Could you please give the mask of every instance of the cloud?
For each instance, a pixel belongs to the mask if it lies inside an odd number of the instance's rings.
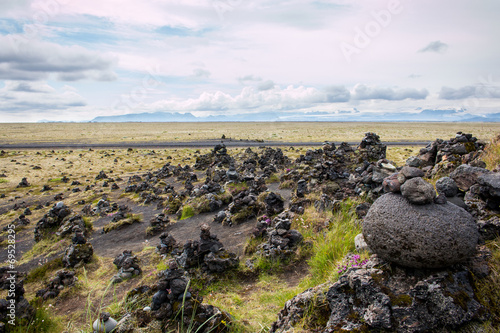
[[[46,79],[55,73],[57,80],[70,81],[87,79],[101,81],[108,81],[116,79],[116,74],[112,71],[115,61],[111,56],[103,55],[97,52],[91,51],[79,46],[64,46],[53,43],[27,39],[22,35],[10,35],[6,36],[0,36],[0,45],[4,45],[0,50],[0,79],[11,80],[37,80]]]
[[[371,87],[361,84],[359,84],[354,87],[353,92],[351,95],[353,100],[382,100],[397,101],[407,99],[412,99],[417,100],[424,99],[428,96],[429,92],[425,89],[420,89],[420,90],[412,88],[398,89],[387,88],[381,87]]]
[[[327,101],[332,103],[339,102],[345,102],[349,101],[351,96],[350,91],[343,86],[330,86],[325,89],[327,94]]]
[[[457,89],[456,89],[448,87],[442,87],[438,97],[441,99],[451,100],[462,99],[467,98],[472,96],[475,94],[476,88],[473,86],[467,86]]]
[[[449,87],[443,86],[439,94],[439,99],[452,100],[464,99],[472,97],[477,98],[500,98],[500,86],[489,84],[481,84],[474,86],[467,86],[456,89]]]
[[[421,52],[428,52],[443,53],[447,50],[448,46],[449,45],[440,41],[434,41],[430,43],[425,47],[418,51]]]
[[[247,76],[239,77],[238,80],[241,84],[247,84],[253,82],[262,81],[262,79],[261,77],[257,77],[253,75],[245,75]]]
[[[211,72],[207,70],[199,68],[197,68],[193,70],[193,73],[194,77],[199,78],[209,78],[211,74]]]
[[[343,102],[347,100],[349,96],[349,91],[343,87],[331,87],[323,91],[316,88],[300,86],[299,87],[289,86],[282,88],[276,85],[271,81],[267,81],[257,87],[248,86],[243,88],[239,94],[235,96],[219,91],[213,93],[207,92],[203,92],[199,97],[185,100],[164,100],[153,103],[151,106],[154,110],[187,111],[216,111],[239,110],[291,110],[310,107],[314,105],[319,104],[338,102]]]
[[[0,89],[0,109],[8,113],[17,112],[22,114],[31,113],[42,113],[54,110],[65,110],[77,107],[82,107],[88,105],[84,98],[75,92],[74,88],[66,86],[58,90],[43,82],[28,82],[6,81],[4,87]]]
[[[270,89],[274,88],[275,85],[273,81],[269,80],[268,80],[261,83],[257,86],[257,89],[260,91],[270,90]]]

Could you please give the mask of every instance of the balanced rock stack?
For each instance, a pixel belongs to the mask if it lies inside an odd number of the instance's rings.
[[[384,187],[391,192],[385,194],[374,202],[364,220],[363,229],[363,235],[370,249],[382,259],[403,266],[417,268],[440,268],[463,262],[474,255],[479,236],[474,219],[466,210],[448,202],[444,194],[437,196],[433,186],[420,177],[420,168],[404,167],[400,172],[384,180]]]

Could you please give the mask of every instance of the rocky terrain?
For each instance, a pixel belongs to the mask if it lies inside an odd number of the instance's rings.
[[[495,331],[499,326],[497,300],[483,288],[496,278],[497,238],[500,231],[500,176],[497,165],[487,165],[485,157],[493,149],[470,134],[460,132],[449,140],[436,139],[400,164],[388,159],[387,146],[376,133],[367,133],[358,145],[324,143],[321,148],[255,147],[230,150],[222,143],[204,151],[198,150],[175,161],[170,152],[149,152],[134,162],[135,150],[103,152],[100,157],[110,159],[111,164],[78,177],[71,169],[90,152],[80,151],[76,160],[53,151],[44,155],[69,164],[67,173],[53,182],[29,173],[17,176],[18,183],[0,193],[2,260],[7,266],[1,268],[0,332],[12,332],[11,317],[35,331],[46,332],[165,332],[175,330],[192,332],[257,331],[285,332],[300,331],[336,332],[353,331],[423,332],[460,330]],[[272,295],[272,291],[300,290],[274,305],[274,311],[263,323],[252,317],[244,302],[264,291]],[[20,164],[21,152],[1,151],[0,160]],[[6,162],[0,170],[0,180],[12,176]],[[268,287],[262,287],[269,276],[279,280]],[[42,166],[33,163],[29,169],[39,173]],[[9,245],[15,244],[15,256],[9,256]],[[17,271],[9,281],[11,270]]]

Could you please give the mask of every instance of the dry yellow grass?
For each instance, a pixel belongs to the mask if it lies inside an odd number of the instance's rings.
[[[374,132],[380,135],[383,141],[432,141],[437,138],[448,139],[454,136],[457,131],[472,133],[480,139],[489,140],[500,131],[500,124],[496,123],[408,123],[320,122],[266,122],[262,123],[48,123],[44,124],[28,123],[0,123],[0,144],[65,142],[70,143],[149,142],[181,142],[214,139],[220,139],[223,135],[234,140],[257,140],[291,142],[360,141],[366,132]]]

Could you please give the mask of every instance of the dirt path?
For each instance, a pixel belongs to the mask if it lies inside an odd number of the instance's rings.
[[[113,230],[105,234],[101,233],[103,227],[111,221],[112,217],[104,217],[98,220],[94,224],[95,231],[89,240],[93,246],[95,252],[98,256],[109,257],[114,257],[126,250],[131,250],[135,252],[141,251],[146,246],[155,246],[159,244],[159,240],[158,235],[152,236],[146,236],[145,231],[149,224],[149,220],[162,211],[155,208],[155,205],[144,206],[136,204],[129,200],[120,200],[118,204],[126,204],[134,214],[143,214],[143,221],[118,230]],[[230,226],[224,226],[219,223],[214,223],[213,219],[217,212],[196,215],[187,219],[175,222],[168,225],[165,231],[171,233],[178,243],[183,244],[190,239],[195,240],[199,238],[200,229],[199,228],[201,224],[206,223],[211,226],[211,233],[216,235],[228,251],[235,252],[238,256],[243,254],[245,242],[255,225],[257,219],[252,219],[241,224]],[[281,194],[287,205],[291,197],[291,191],[288,189],[278,189],[278,183],[273,183],[268,186],[269,190]],[[170,221],[176,221],[172,216]]]

